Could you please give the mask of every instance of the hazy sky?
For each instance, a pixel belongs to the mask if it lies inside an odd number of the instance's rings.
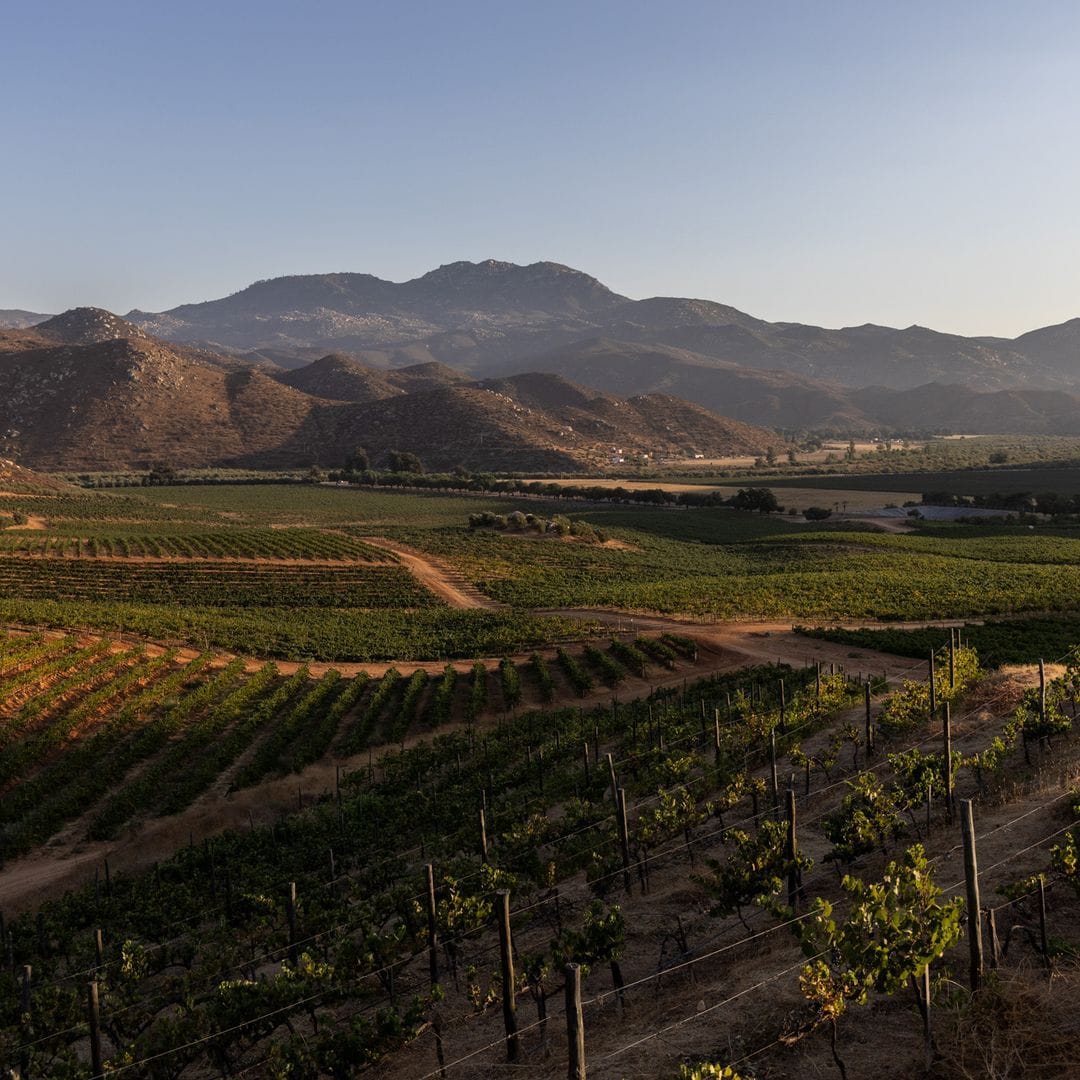
[[[53,311],[80,304],[155,310],[233,292],[254,280],[279,274],[355,270],[401,281],[456,259],[555,260],[584,270],[629,296],[680,295],[717,299],[763,317],[836,326],[870,321],[1004,336],[1080,314],[1080,3],[941,2],[541,0],[351,0],[132,0],[0,0],[0,306]]]

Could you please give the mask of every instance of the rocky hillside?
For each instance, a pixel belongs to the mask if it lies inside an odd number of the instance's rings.
[[[459,464],[473,470],[525,470],[566,471],[605,468],[626,458],[642,455],[683,458],[697,452],[709,457],[764,453],[769,445],[780,446],[780,439],[773,433],[715,415],[690,403],[655,395],[626,400],[578,386],[556,375],[534,373],[505,379],[459,384],[430,392],[407,394],[355,407],[348,415],[345,437],[374,451],[377,460],[380,450],[394,448],[411,451],[433,466],[447,468]]]
[[[370,366],[342,354],[330,354],[302,368],[274,373],[276,380],[311,395],[330,400],[362,403],[394,397],[404,394],[429,391],[469,381],[467,376],[435,361],[389,370]]]
[[[329,356],[291,374],[244,365],[232,371],[207,353],[163,343],[126,321],[99,309],[76,309],[33,329],[0,331],[0,381],[7,392],[0,399],[0,454],[31,466],[72,470],[217,465],[300,467],[316,463],[337,467],[356,446],[366,446],[377,465],[393,450],[410,450],[432,468],[537,469],[577,470],[610,463],[614,457],[647,453],[662,455],[760,453],[779,438],[768,432],[730,421],[688,403],[656,396],[628,401],[577,386],[559,376],[530,374],[477,383],[437,363],[420,364],[394,371],[379,371],[339,356]]]
[[[54,477],[35,472],[6,459],[0,458],[0,495],[55,495],[75,492],[80,490]]]
[[[476,264],[458,261],[400,285],[365,274],[310,275],[262,281],[224,299],[182,306],[159,314],[132,312],[129,318],[152,334],[174,341],[209,343],[214,348],[250,353],[286,366],[305,363],[328,352],[345,351],[376,367],[435,359],[477,377],[538,369],[537,358],[598,339],[625,346],[651,346],[693,353],[705,363],[792,374],[849,388],[873,386],[905,390],[936,382],[965,385],[979,390],[1080,388],[1080,319],[1034,331],[1013,340],[963,337],[914,326],[900,329],[869,324],[839,329],[761,320],[731,307],[706,300],[658,297],[637,301],[618,295],[590,276],[558,264],[545,262],[522,266],[492,260]],[[600,382],[599,388],[618,393],[616,385]],[[770,418],[759,413],[751,418],[762,423]]]

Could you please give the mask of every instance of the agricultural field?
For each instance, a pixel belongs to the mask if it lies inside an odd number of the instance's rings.
[[[578,502],[569,510],[604,534],[590,541],[467,527],[473,513],[566,514],[568,504],[539,499],[262,485],[0,498],[0,621],[0,755],[0,1062],[30,1077],[92,1077],[98,1045],[102,1072],[190,1080],[212,1076],[478,1078],[509,1064],[544,1076],[567,1075],[566,964],[578,964],[590,1077],[691,1077],[697,1063],[731,1064],[741,1077],[819,1075],[845,1060],[853,1078],[868,1031],[888,1030],[898,1079],[920,1072],[925,1040],[909,990],[931,968],[928,1012],[945,1078],[970,1074],[980,998],[966,998],[965,891],[956,799],[973,799],[984,853],[980,907],[1020,930],[999,970],[1068,963],[1078,906],[1074,852],[1080,811],[1058,780],[1080,766],[1071,733],[1079,674],[1070,661],[1080,596],[1080,540],[1068,529],[919,527],[904,535],[714,509],[677,510]],[[998,612],[1028,615],[965,629],[950,664],[941,627],[918,638],[790,634],[793,621],[976,618]],[[885,974],[862,939],[881,890],[904,899],[894,916],[906,942]],[[990,671],[990,662],[1046,659],[1045,694],[1033,669]],[[933,694],[925,680],[929,649],[939,650]],[[951,750],[942,752],[946,703]]]
[[[976,650],[982,663],[991,668],[1011,664],[1027,664],[1068,658],[1080,641],[1080,622],[1075,615],[1017,618],[964,624],[957,628],[967,643]],[[800,627],[799,633],[822,640],[908,657],[924,659],[948,638],[950,631],[941,627],[909,628],[816,628]]]
[[[21,514],[34,525],[0,529],[0,619],[21,624],[128,632],[156,641],[228,649],[280,660],[351,661],[497,656],[581,638],[594,631],[581,621],[581,611],[657,612],[688,621],[790,619],[795,622],[963,617],[1080,609],[1080,540],[1066,529],[920,528],[909,534],[886,534],[828,522],[817,524],[720,509],[675,510],[530,499],[286,485],[145,488],[137,494],[96,493],[0,499],[0,513]],[[467,528],[468,515],[492,510],[550,515],[569,511],[610,537],[603,545]]]
[[[497,722],[429,733],[342,770],[337,784],[285,818],[211,836],[136,870],[99,862],[86,885],[4,922],[0,1055],[30,1076],[90,1077],[96,1051],[105,1069],[147,1077],[272,1076],[484,1077],[509,1066],[544,1076],[565,1075],[575,1046],[567,1028],[579,1002],[590,1077],[679,1077],[701,1062],[731,1066],[736,1076],[865,1075],[898,1078],[921,1074],[929,1042],[936,1076],[972,1075],[1024,1038],[1036,1060],[1069,1062],[1079,888],[1080,804],[1047,781],[1080,765],[1072,730],[1076,669],[1051,667],[1041,696],[1035,672],[992,674],[966,649],[939,652],[935,682],[860,683],[841,671],[775,666],[730,671],[614,704],[508,710]],[[208,782],[194,746],[236,751],[229,780],[238,786],[353,738],[377,699],[384,732],[424,714],[422,680],[402,675],[373,682],[227,664],[214,657],[149,656],[78,640],[25,637],[5,641],[2,677],[11,682],[36,669],[56,687],[74,670],[102,688],[131,674],[131,694],[146,695],[171,678],[191,692],[159,691],[156,708],[127,708],[127,728],[89,720],[81,747],[107,735],[96,768],[70,767],[70,785],[48,784],[49,802],[77,796],[112,761],[133,763],[77,820],[99,836],[169,811]],[[532,664],[487,670],[487,697],[544,682]],[[9,745],[25,746],[53,715],[48,700],[37,717],[4,721]],[[567,679],[576,665],[603,681],[609,664],[577,651],[545,669]],[[979,865],[967,885],[960,823],[971,807]],[[645,640],[603,652],[625,670],[650,654]],[[29,783],[65,762],[25,754]],[[670,637],[650,658],[688,656],[688,642]],[[457,672],[464,701],[478,702],[475,677]],[[979,1035],[990,1010],[997,1039],[991,1047]],[[175,786],[154,782],[188,761]]]
[[[950,469],[876,474],[870,473],[842,476],[822,476],[776,480],[777,484],[794,490],[812,488],[841,492],[846,491],[886,494],[907,493],[913,495],[926,491],[942,491],[960,495],[977,495],[1052,492],[1068,495],[1080,494],[1080,465],[1045,464],[1022,468]]]
[[[496,666],[481,662],[460,671],[453,664],[421,666],[405,675],[392,665],[379,672],[326,670],[316,675],[305,665],[254,664],[208,651],[197,653],[118,642],[107,638],[11,633],[0,638],[0,862],[28,853],[76,821],[90,839],[112,839],[136,817],[179,813],[210,789],[252,788],[270,777],[296,773],[331,754],[341,761],[385,743],[397,744],[464,719],[470,726],[486,716],[515,714],[525,702],[544,704],[615,694],[626,681],[691,675],[699,657],[696,642],[680,636],[596,643],[546,660],[540,653],[519,662],[505,656]]]

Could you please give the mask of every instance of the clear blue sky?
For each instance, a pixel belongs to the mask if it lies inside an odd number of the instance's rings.
[[[630,296],[689,295],[722,301],[767,318],[842,325],[869,321],[1006,335],[1080,315],[1080,3],[665,0],[437,0],[295,0],[93,0],[0,0],[0,306],[52,311],[80,304],[153,310],[227,294],[256,279],[280,274],[353,270],[401,281],[456,259],[556,260],[583,269]]]

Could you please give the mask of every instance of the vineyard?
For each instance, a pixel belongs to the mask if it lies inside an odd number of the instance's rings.
[[[1069,790],[1080,764],[1072,733],[1080,671],[1071,612],[1080,606],[1077,540],[1062,530],[873,534],[720,510],[678,511],[583,504],[580,516],[612,539],[589,545],[466,529],[470,512],[558,513],[536,501],[266,485],[0,498],[1,589],[0,665],[0,989],[0,1066],[29,1078],[378,1077],[394,1080],[522,1075],[691,1080],[801,1076],[1006,1076],[1015,1040],[1047,1076],[1076,1076],[1075,1033],[1050,996],[1032,1009],[1031,970],[1068,980],[1079,946],[1070,931],[1080,910],[1080,801]],[[838,643],[827,666],[748,665],[779,654],[767,628],[732,652],[715,618],[904,619],[1039,611],[1038,615],[949,629],[808,632]],[[36,876],[52,869],[72,890],[42,903]],[[1044,659],[1038,669],[992,671],[987,664]],[[669,612],[700,622],[627,617],[622,611]],[[889,1039],[889,1074],[873,1046]],[[993,1025],[991,1044],[964,1033]],[[872,647],[912,658],[887,662]]]
[[[474,724],[490,713],[505,715],[517,711],[526,696],[540,700],[581,696],[579,685],[537,679],[535,664],[504,658],[496,667],[477,662],[466,681],[451,665],[434,679],[422,668],[405,678],[394,667],[377,679],[362,672],[348,679],[334,669],[315,679],[304,665],[286,676],[271,662],[252,672],[246,662],[205,652],[185,659],[178,651],[124,646],[104,640],[8,635],[0,640],[0,859],[26,855],[72,824],[93,839],[113,839],[136,819],[180,813],[208,792],[242,790],[277,776],[297,773],[330,754],[339,761],[385,743],[399,744],[459,720]],[[656,672],[692,671],[698,649],[689,639],[647,643],[674,658]],[[615,657],[621,642],[602,650],[587,646],[588,662],[628,675]]]
[[[579,517],[612,538],[607,544],[571,544],[466,528],[469,514],[522,510],[550,515],[561,508],[542,500],[293,486],[256,486],[145,488],[140,493],[0,497],[0,513],[32,520],[36,526],[0,528],[0,619],[22,624],[128,633],[155,640],[232,650],[280,660],[351,661],[496,656],[580,639],[591,630],[562,617],[560,609],[601,608],[665,613],[700,620],[789,618],[796,621],[970,617],[1029,611],[1071,611],[1080,607],[1080,540],[1058,529],[950,531],[926,527],[911,535],[889,535],[789,521],[719,508],[683,511],[584,504]],[[442,605],[376,537],[434,560],[492,610],[462,610]]]
[[[246,528],[220,529],[212,532],[173,528],[169,530],[151,527],[121,529],[87,525],[83,522],[72,527],[57,527],[47,533],[9,531],[0,533],[0,553],[55,558],[86,559],[161,559],[296,560],[331,561],[354,560],[374,562],[387,561],[387,553],[341,533],[298,527],[275,529]]]
[[[129,812],[164,813],[174,787],[153,780],[191,762],[190,790],[202,783],[198,748],[236,746],[260,728],[233,779],[268,776],[331,748],[443,715],[448,692],[473,717],[482,698],[497,719],[418,739],[342,773],[339,785],[288,817],[189,845],[141,874],[120,874],[103,862],[87,886],[4,923],[0,1058],[27,1077],[143,1076],[482,1077],[510,1068],[523,1075],[614,1077],[816,1075],[998,1075],[1014,1042],[1042,1030],[1029,1052],[1049,1076],[1072,1075],[1074,1031],[1009,1009],[1013,990],[1031,967],[1067,974],[1075,956],[1080,806],[1060,780],[1079,764],[1071,733],[1080,669],[1071,652],[1040,672],[988,673],[965,642],[941,631],[932,668],[915,661],[908,679],[891,685],[850,672],[771,666],[723,674],[614,704],[512,709],[517,693],[539,701],[549,683],[620,682],[612,666],[690,664],[695,644],[686,638],[646,639],[487,669],[363,681],[277,672],[65,639],[17,638],[4,645],[6,744],[28,745],[60,710],[48,701],[25,714],[29,670],[63,701],[76,671],[86,675],[87,698],[128,677],[130,694],[161,696],[89,726],[68,753],[38,759],[39,793],[60,791],[46,775],[101,737],[102,756],[70,767],[71,789],[93,782],[106,763],[158,745],[157,754],[80,818],[107,833]],[[995,1016],[995,1045],[970,1037],[989,1011]],[[887,1037],[889,1058],[861,1049]],[[379,699],[379,718],[372,727],[365,704]]]
[[[988,666],[997,667],[1006,664],[1030,664],[1042,657],[1064,655],[1078,638],[1078,622],[1074,615],[1024,617],[964,624],[961,632]],[[806,636],[857,647],[868,648],[905,657],[924,658],[938,645],[942,632],[939,628],[875,629],[813,628],[801,627],[797,631]]]

